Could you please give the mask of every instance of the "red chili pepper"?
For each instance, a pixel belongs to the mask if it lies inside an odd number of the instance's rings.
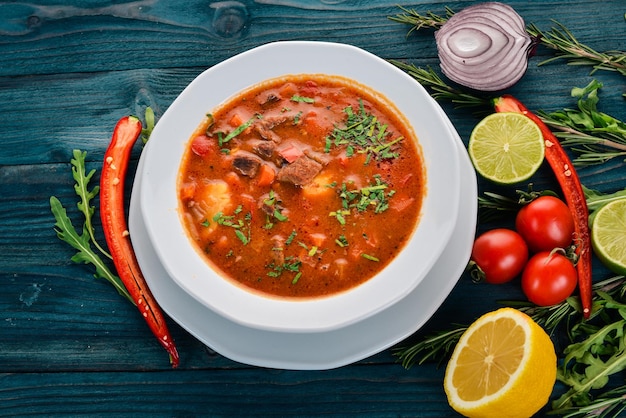
[[[167,327],[164,315],[150,291],[142,274],[130,241],[125,212],[124,197],[124,184],[130,156],[134,144],[141,133],[142,125],[138,118],[128,116],[119,120],[114,130],[111,142],[105,154],[100,183],[100,212],[104,234],[118,274],[153,333],[169,354],[172,367],[177,367],[179,363],[179,356],[173,340]]]
[[[537,124],[541,130],[545,143],[545,158],[552,169],[560,186],[575,221],[575,230],[576,252],[578,259],[576,266],[577,270],[579,289],[584,317],[588,318],[591,312],[592,304],[592,274],[591,261],[592,257],[589,226],[588,221],[588,210],[585,196],[581,183],[572,163],[559,141],[542,120],[536,115],[531,112],[517,99],[509,95],[504,95],[494,101],[496,112],[513,112],[525,115]]]

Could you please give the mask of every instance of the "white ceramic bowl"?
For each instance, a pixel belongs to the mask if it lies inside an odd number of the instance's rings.
[[[272,43],[251,50],[220,63],[201,74],[183,91],[159,120],[144,151],[139,204],[149,238],[166,271],[181,288],[210,309],[230,320],[248,327],[283,332],[322,332],[346,326],[369,317],[402,299],[420,283],[446,247],[457,219],[460,189],[459,158],[454,138],[449,129],[444,115],[422,86],[396,67],[370,53],[352,46],[334,43],[293,41]],[[271,298],[248,291],[217,274],[199,255],[190,241],[179,218],[176,187],[179,168],[188,140],[207,112],[238,92],[262,81],[283,75],[304,73],[338,75],[350,78],[374,90],[396,105],[413,127],[418,139],[426,166],[426,192],[418,225],[411,238],[399,255],[380,273],[364,283],[348,291],[328,297],[302,301]]]

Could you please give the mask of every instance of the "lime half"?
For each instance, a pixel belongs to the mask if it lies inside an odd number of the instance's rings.
[[[626,275],[626,198],[613,201],[602,207],[596,213],[592,225],[591,236],[592,244],[597,257],[610,269],[614,272],[621,275]]]
[[[532,176],[542,164],[545,152],[543,136],[539,127],[531,120],[522,114],[505,112],[491,114],[479,122],[471,133],[468,149],[468,153],[477,172],[484,177],[496,183],[503,184],[513,184],[526,180]]]

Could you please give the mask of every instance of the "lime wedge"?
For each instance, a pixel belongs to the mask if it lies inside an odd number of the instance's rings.
[[[606,266],[614,272],[621,275],[626,275],[626,198],[618,200],[612,201],[598,210],[595,215],[592,225],[591,232],[591,237],[592,245],[597,256]]]
[[[471,133],[468,148],[468,153],[477,172],[487,179],[500,184],[513,184],[526,180],[532,176],[542,164],[544,158],[545,148],[543,137],[540,128],[531,120],[522,114],[505,112],[491,114],[479,122]]]

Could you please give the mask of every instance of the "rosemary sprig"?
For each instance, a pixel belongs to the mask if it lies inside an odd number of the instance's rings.
[[[483,97],[477,94],[468,92],[452,86],[448,84],[431,68],[421,68],[414,65],[395,60],[390,60],[389,62],[406,72],[431,92],[431,96],[438,101],[449,101],[459,108],[485,107],[490,105],[492,98],[488,97]]]
[[[436,361],[440,364],[450,355],[461,336],[469,326],[456,324],[452,329],[442,332],[438,332],[428,335],[422,340],[413,345],[400,347],[393,351],[393,354],[398,357],[398,360],[407,370],[416,364],[420,365],[429,361]]]
[[[505,196],[497,193],[488,191],[484,192],[482,196],[478,196],[479,219],[480,223],[486,223],[501,219],[504,216],[517,213],[524,205],[541,196],[552,196],[559,197],[557,193],[551,190],[533,191],[533,183],[530,183],[526,191],[520,190],[516,190],[516,197]],[[602,194],[597,191],[598,199]]]
[[[425,14],[420,14],[414,9],[410,9],[400,6],[398,7],[404,12],[395,16],[390,16],[389,19],[396,22],[411,25],[412,27],[407,34],[408,37],[413,32],[425,28],[437,29],[443,25],[454,13],[454,11],[448,7],[445,8],[446,16],[441,16],[429,11]]]
[[[538,39],[541,45],[556,51],[556,55],[538,64],[543,65],[556,60],[563,59],[567,60],[570,65],[592,66],[591,75],[598,70],[615,71],[626,76],[626,52],[616,51],[599,52],[588,46],[579,42],[568,28],[553,19],[554,26],[549,31],[543,32],[537,28],[535,24],[529,24],[526,29],[530,36]]]
[[[417,364],[422,364],[429,361],[441,363],[450,355],[459,339],[468,326],[460,324],[454,324],[452,328],[442,331],[437,331],[427,335],[415,344],[396,348],[392,353],[404,367],[408,369]],[[565,301],[556,305],[545,307],[538,306],[526,301],[499,301],[502,305],[515,308],[527,314],[536,322],[545,328],[548,333],[553,333],[564,324],[570,324],[574,321],[580,321],[582,311],[579,296],[572,296]],[[624,298],[626,291],[626,276],[615,276],[613,277],[593,284],[594,293],[592,318],[604,318],[606,305],[610,305],[610,298]],[[568,327],[576,332],[577,326]],[[570,333],[570,338],[574,338],[574,334]]]

